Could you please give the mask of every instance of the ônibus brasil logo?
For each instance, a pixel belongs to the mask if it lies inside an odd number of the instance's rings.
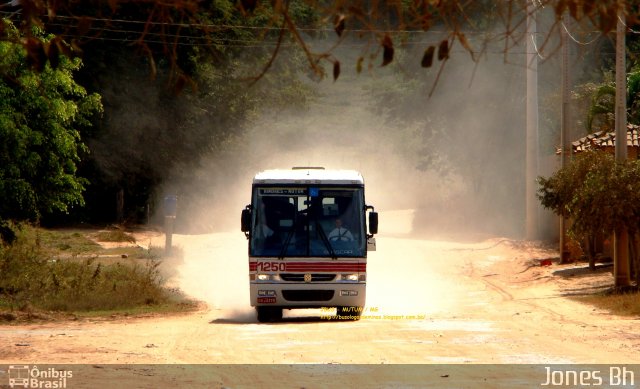
[[[73,378],[73,372],[69,370],[58,370],[51,367],[44,369],[40,369],[36,366],[22,365],[10,365],[8,368],[9,386],[12,388],[16,387],[29,388],[51,388],[56,389],[67,388],[68,379]]]

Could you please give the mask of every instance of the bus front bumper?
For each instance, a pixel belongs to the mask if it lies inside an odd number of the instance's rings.
[[[329,307],[364,307],[366,298],[366,283],[362,282],[352,283],[318,283],[310,284],[251,282],[250,285],[250,296],[251,306],[269,306],[285,308],[306,308]]]

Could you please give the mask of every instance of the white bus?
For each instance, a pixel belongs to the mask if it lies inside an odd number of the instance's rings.
[[[365,304],[366,295],[367,251],[375,250],[375,239],[373,235],[377,233],[378,216],[373,207],[365,204],[364,181],[360,173],[350,170],[327,170],[315,167],[306,167],[289,170],[270,170],[259,173],[253,179],[251,204],[242,211],[241,228],[248,240],[250,291],[250,304],[256,308],[259,322],[276,321],[282,319],[282,309],[305,308],[337,308],[337,319],[359,319]]]

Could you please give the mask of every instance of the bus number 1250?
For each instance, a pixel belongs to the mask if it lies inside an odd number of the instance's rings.
[[[277,271],[281,272],[286,270],[286,263],[282,262],[257,262],[256,265],[256,271]]]

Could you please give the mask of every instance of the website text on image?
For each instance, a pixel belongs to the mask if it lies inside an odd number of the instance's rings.
[[[378,216],[373,207],[365,204],[364,181],[362,175],[354,170],[328,170],[318,167],[295,167],[290,170],[268,170],[257,174],[253,179],[251,204],[246,206],[241,215],[241,228],[248,240],[250,291],[251,306],[255,306],[260,323],[281,320],[283,309],[304,308],[337,308],[337,319],[359,319],[365,305],[367,252],[375,250],[375,237],[378,226]]]

